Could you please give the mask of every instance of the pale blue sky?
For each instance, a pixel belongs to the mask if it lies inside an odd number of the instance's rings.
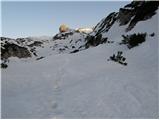
[[[45,2],[32,2],[34,1],[26,2],[22,2],[19,1],[15,2],[2,2],[2,36],[9,37],[15,37],[13,38],[19,37],[36,36],[40,36],[47,35],[52,36],[59,32],[59,28],[60,24],[64,23],[68,25],[71,28],[88,27],[92,27],[96,25],[101,19],[105,17],[109,14],[109,13],[120,10],[118,9],[129,3],[129,1],[113,1],[115,2],[107,1],[103,1],[98,2],[94,1],[90,2],[72,2],[74,1],[66,2],[55,2],[51,1]]]

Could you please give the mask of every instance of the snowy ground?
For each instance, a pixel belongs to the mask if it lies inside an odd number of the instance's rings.
[[[87,49],[74,54],[57,54],[49,56],[37,61],[33,60],[20,60],[16,58],[12,58],[8,68],[2,70],[2,118],[158,118],[158,108],[159,102],[158,83],[158,27],[154,20],[157,20],[157,16],[151,20],[146,21],[145,25],[147,24],[148,28],[145,28],[149,33],[155,31],[155,36],[153,37],[147,36],[147,40],[139,46],[129,50],[125,45],[118,45],[118,43],[100,45],[96,47]],[[107,61],[108,58],[119,50],[123,51],[123,54],[126,58],[127,66],[123,66],[117,63],[111,61]],[[135,27],[132,32],[137,29],[142,31],[143,22]],[[117,35],[114,39],[120,40],[121,38]]]

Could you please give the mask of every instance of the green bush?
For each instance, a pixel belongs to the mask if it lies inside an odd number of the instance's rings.
[[[146,37],[146,33],[137,33],[139,34],[126,35],[127,36],[123,35],[122,34],[123,39],[121,43],[119,44],[127,44],[128,48],[132,48],[139,45],[140,44],[144,42]]]
[[[1,63],[1,68],[5,68],[4,69],[8,67],[8,65],[4,63]]]
[[[128,64],[125,62],[126,58],[122,56],[123,52],[122,51],[118,51],[116,56],[114,53],[111,57],[110,55],[110,59],[108,59],[108,61],[111,60],[115,62],[119,62],[118,63],[123,65],[126,66]]]
[[[154,31],[152,34],[149,35],[152,37],[156,36],[155,35]]]

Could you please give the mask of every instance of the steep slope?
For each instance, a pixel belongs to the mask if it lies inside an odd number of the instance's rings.
[[[154,16],[158,10],[159,3],[156,1],[134,1],[124,7],[119,9],[119,12],[114,12],[110,14],[105,18],[102,19],[95,27],[92,33],[88,36],[86,40],[87,42],[87,46],[96,46],[103,43],[107,41],[112,41],[112,38],[108,38],[110,37],[110,35],[114,37],[114,36],[118,37],[124,34],[129,34],[129,30],[130,32],[138,23],[152,18],[152,16]],[[144,32],[146,31],[141,31]],[[118,36],[117,34],[118,32]],[[116,35],[113,35],[114,34]]]
[[[97,47],[87,46],[90,48],[73,54],[54,54],[54,50],[50,55],[45,55],[50,53],[48,50],[57,43],[58,49],[68,44],[68,49],[62,53],[70,53],[72,49],[70,42],[73,38],[73,43],[75,47],[74,51],[78,48],[87,44],[87,35],[82,34],[74,32],[74,35],[67,36],[60,33],[53,38],[50,42],[45,44],[44,48],[40,47],[36,48],[37,54],[48,56],[37,61],[33,60],[29,61],[25,59],[10,58],[9,67],[6,69],[2,69],[2,118],[124,118],[158,118],[158,103],[159,96],[158,89],[159,89],[158,82],[158,34],[158,18],[159,14],[157,10],[155,15],[148,19],[138,22],[130,31],[126,32],[126,28],[128,27],[129,23],[125,25],[119,25],[119,21],[114,21],[107,31],[98,27],[100,24],[94,29],[99,28],[102,30],[94,30],[101,32],[101,36],[100,43],[107,37],[106,44],[92,44]],[[130,49],[128,48],[127,44],[120,44],[124,38],[123,37],[131,34],[146,33],[145,41]],[[125,66],[114,61],[110,60],[108,61],[112,55],[117,53],[118,51],[122,51],[127,65]],[[81,38],[84,40],[78,44],[74,43]],[[97,36],[93,39],[98,40]],[[91,35],[95,35],[94,31]],[[70,41],[64,41],[68,39]],[[107,42],[109,41],[115,41],[113,42]]]

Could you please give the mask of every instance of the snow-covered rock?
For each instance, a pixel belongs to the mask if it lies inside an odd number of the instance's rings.
[[[89,33],[93,32],[93,29],[91,28],[80,28],[76,29],[76,31],[84,33]]]

